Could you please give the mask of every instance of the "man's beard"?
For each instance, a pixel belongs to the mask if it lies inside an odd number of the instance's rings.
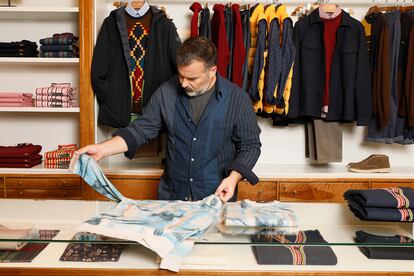
[[[185,89],[186,94],[190,97],[194,97],[199,96],[209,91],[209,88],[210,84],[207,85],[202,89],[195,91],[191,89]]]
[[[190,90],[185,90],[186,94],[190,97],[195,97],[203,94],[207,92],[209,90],[207,89],[205,90],[194,91]]]

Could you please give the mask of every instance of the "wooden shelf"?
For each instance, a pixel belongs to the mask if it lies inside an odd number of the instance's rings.
[[[79,13],[79,8],[77,7],[29,7],[22,6],[18,7],[0,7],[0,20],[9,19],[18,19],[22,21],[28,20],[35,19],[46,21],[55,20],[71,20],[77,18]]]
[[[10,175],[8,174],[17,175],[21,175],[42,174],[74,174],[70,172],[69,173],[68,169],[52,169],[44,168],[43,163],[38,165],[31,168],[0,168],[0,174],[5,175]]]
[[[0,107],[0,112],[15,112],[20,113],[24,112],[41,113],[77,113],[81,112],[79,107],[67,108],[60,108],[58,107],[54,108],[34,107]]]
[[[5,12],[9,13],[16,12],[41,13],[78,13],[80,8],[76,7],[39,7],[21,6],[17,6],[15,7],[0,7],[0,12]]]
[[[51,58],[29,57],[3,57],[1,58],[0,59],[0,64],[20,64],[24,65],[29,64],[50,65],[54,65],[75,64],[79,64],[79,58]]]

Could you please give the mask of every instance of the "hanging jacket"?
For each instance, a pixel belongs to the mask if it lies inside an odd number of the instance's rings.
[[[193,15],[191,21],[191,32],[190,36],[192,37],[200,35],[199,34],[198,28],[199,14],[202,9],[201,3],[195,2],[190,6],[190,10],[193,11]]]
[[[208,7],[205,7],[201,12],[200,18],[199,35],[208,38],[210,41],[211,39],[211,28],[210,15],[210,11]]]
[[[371,69],[372,91],[373,95],[372,102],[372,110],[377,119],[378,125],[381,128],[386,127],[390,121],[391,113],[391,94],[392,84],[391,61],[390,57],[392,53],[390,41],[391,41],[390,26],[389,28],[387,17],[382,13],[377,13],[366,16],[367,22],[371,24],[372,39],[371,46],[371,57],[370,61]]]
[[[280,85],[278,87],[276,105],[274,112],[280,114],[287,114],[289,109],[289,105],[290,93],[292,85],[293,67],[294,60],[295,56],[295,47],[293,41],[293,21],[289,16],[284,5],[280,5],[276,12],[276,17],[278,17],[281,24],[282,65],[281,74],[279,81]]]
[[[222,77],[227,78],[227,72],[229,64],[230,56],[229,44],[227,40],[225,24],[224,9],[224,5],[220,4],[215,4],[213,7],[214,12],[213,17],[211,21],[212,37],[212,41],[215,45],[217,49],[217,69]]]
[[[250,10],[244,10],[240,12],[241,16],[243,31],[243,40],[245,51],[244,63],[242,71],[243,77],[242,86],[242,90],[244,91],[248,91],[248,63],[250,48],[251,39],[250,26]]]
[[[93,55],[91,71],[92,86],[99,105],[98,123],[117,128],[126,126],[130,123],[131,109],[130,57],[130,49],[125,18],[125,8],[122,7],[111,12],[109,16],[105,19],[102,25],[98,36]],[[145,107],[153,93],[160,85],[170,79],[177,73],[175,56],[178,48],[181,43],[174,24],[166,15],[163,11],[151,6],[150,10],[153,15],[147,45],[144,69],[145,74],[144,85],[142,100],[142,106]]]
[[[234,31],[234,43],[232,55],[232,72],[231,81],[241,87],[243,86],[243,69],[245,62],[246,52],[244,44],[243,35],[243,28],[241,18],[240,7],[237,3],[232,5],[233,14],[233,18],[234,22],[233,21]]]
[[[358,125],[368,125],[371,118],[372,102],[372,97],[367,49],[364,32],[362,24],[343,11],[341,23],[337,32],[337,40],[331,68],[329,113],[325,116],[327,121],[351,122],[356,121]],[[293,76],[293,80],[289,104],[290,104],[288,118],[309,117],[320,118],[324,91],[325,73],[325,68],[323,36],[323,22],[319,16],[319,9],[316,10],[296,23],[293,33],[296,51]]]
[[[282,49],[280,43],[281,38],[279,20],[276,16],[275,7],[274,5],[270,5],[266,10],[265,13],[267,21],[267,31],[268,35],[267,40],[268,45],[267,50],[267,69],[265,77],[266,79],[266,87],[264,92],[263,105],[263,111],[268,114],[272,114],[276,105],[276,96],[282,65]]]
[[[259,4],[255,9],[251,17],[251,27],[256,21],[256,27],[253,33],[257,33],[255,48],[251,49],[255,52],[253,62],[251,74],[252,78],[250,87],[249,94],[253,102],[253,108],[255,113],[260,113],[263,109],[263,105],[262,101],[263,97],[264,79],[264,71],[266,59],[266,55],[265,51],[266,45],[266,35],[267,23],[263,5]],[[252,45],[254,45],[252,40]]]

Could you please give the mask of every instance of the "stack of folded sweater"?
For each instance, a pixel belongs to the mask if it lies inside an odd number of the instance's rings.
[[[70,58],[79,57],[78,37],[71,33],[62,33],[60,34],[55,34],[51,37],[40,39],[40,57],[65,58]]]
[[[409,237],[400,235],[388,236],[383,236],[371,234],[363,231],[357,231],[355,241],[358,243],[367,244],[364,246],[359,246],[360,251],[369,259],[382,259],[405,260],[414,260],[414,247],[411,245],[414,245],[414,240]],[[389,246],[380,246],[377,244],[384,244]]]
[[[32,107],[33,105],[32,93],[0,93],[0,107]]]
[[[355,215],[362,220],[389,221],[395,221],[410,222],[414,221],[413,215],[414,209],[414,189],[406,187],[400,188],[386,188],[362,190],[349,190],[344,193],[344,197],[347,201],[350,209]]]
[[[74,107],[78,106],[78,102],[76,98],[76,88],[71,87],[69,83],[52,83],[50,87],[37,88],[36,93],[34,105],[37,107],[66,107],[64,108]]]
[[[23,40],[19,42],[0,42],[0,57],[36,57],[38,56],[37,43],[26,40]]]
[[[74,153],[77,149],[77,145],[75,144],[69,144],[67,145],[59,145],[57,150],[51,151],[45,153],[44,167],[47,168],[65,169],[69,168],[69,164],[72,157]]]
[[[251,237],[252,243],[264,244],[252,246],[252,250],[259,265],[337,265],[337,258],[332,249],[324,239],[318,230],[309,230],[307,231],[299,231],[295,233],[281,234],[266,234],[268,233],[255,235]],[[287,244],[282,246],[276,244]]]
[[[39,154],[42,148],[40,145],[35,145],[28,143],[23,144],[19,144],[16,146],[0,146],[0,167],[7,168],[30,168],[41,163],[42,161],[42,156]]]

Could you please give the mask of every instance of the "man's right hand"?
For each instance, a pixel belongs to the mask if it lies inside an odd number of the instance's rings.
[[[102,144],[91,144],[81,148],[76,151],[75,152],[76,155],[88,154],[89,155],[94,159],[97,161],[98,161],[104,157],[105,155],[104,151],[103,146]]]
[[[76,155],[87,154],[89,155],[97,161],[101,159],[106,156],[109,156],[120,153],[125,152],[129,149],[124,139],[119,136],[116,136],[104,142],[97,144],[91,144],[83,147],[79,149],[75,152]]]

